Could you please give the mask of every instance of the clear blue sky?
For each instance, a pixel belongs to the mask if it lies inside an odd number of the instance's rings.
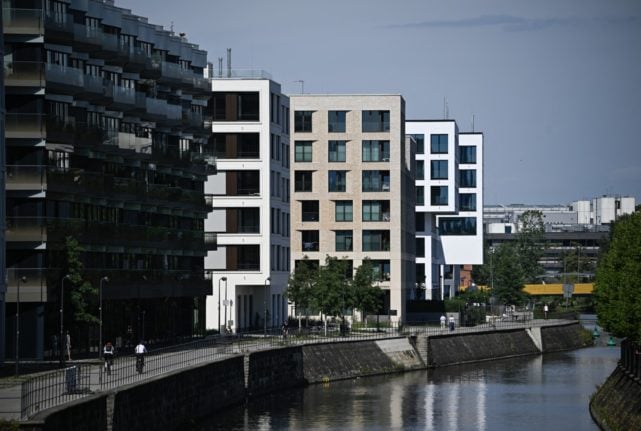
[[[288,94],[301,92],[297,80],[304,80],[306,93],[400,93],[406,99],[407,119],[443,119],[445,97],[451,118],[456,119],[461,131],[470,131],[474,114],[476,129],[485,133],[485,203],[563,203],[604,194],[632,195],[641,202],[641,2],[637,0],[464,0],[448,1],[418,0],[186,0],[182,1],[116,0],[116,5],[150,18],[150,22],[187,33],[188,39],[207,51],[212,64],[231,47],[233,68],[266,69]]]

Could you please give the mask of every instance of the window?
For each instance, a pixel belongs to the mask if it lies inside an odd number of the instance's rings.
[[[319,251],[319,230],[307,230],[305,231],[301,231],[302,245],[302,251]]]
[[[476,187],[476,170],[459,170],[459,187]]]
[[[373,267],[374,279],[378,281],[390,281],[390,260],[370,260]]]
[[[301,220],[304,222],[314,222],[319,221],[319,201],[301,201],[301,211],[302,209]]]
[[[441,206],[448,205],[448,186],[431,186],[431,206]]]
[[[345,121],[346,117],[346,111],[328,111],[328,132],[333,133],[341,133],[346,131],[346,125]]]
[[[251,158],[259,158],[259,153],[260,149],[259,142],[259,133],[213,133],[212,138],[214,154],[218,158],[228,159]]]
[[[214,92],[211,103],[213,107],[213,121],[259,121],[259,92]]]
[[[295,192],[312,192],[312,175],[313,171],[295,171]]]
[[[362,111],[362,132],[388,132],[390,128],[390,111]]]
[[[388,140],[366,140],[362,142],[362,162],[379,162],[383,161],[385,162],[389,161],[390,155],[390,148]]]
[[[362,251],[390,251],[390,234],[388,230],[363,230],[363,238]]]
[[[313,111],[295,111],[295,132],[312,132],[312,115]]]
[[[335,221],[353,221],[353,204],[351,200],[347,200],[345,201],[335,201]]]
[[[362,219],[364,222],[369,221],[390,221],[390,204],[388,200],[364,200],[362,208]]]
[[[460,193],[459,196],[459,211],[476,211],[476,194],[472,193]]]
[[[390,191],[390,178],[389,171],[382,171],[374,170],[370,171],[362,171],[362,192],[379,192],[383,191],[385,192]]]
[[[443,180],[448,179],[448,160],[431,160],[431,179],[436,180]]]
[[[416,189],[416,205],[417,205],[421,206],[425,204],[424,195],[424,187],[422,186],[417,186]]]
[[[328,171],[328,192],[346,192],[346,175],[347,171]]]
[[[329,140],[328,143],[328,162],[346,162],[346,141],[342,140]]]
[[[351,230],[340,230],[335,232],[335,245],[336,251],[353,251],[353,234]]]
[[[295,141],[295,162],[312,162],[312,145],[313,141]]]
[[[476,164],[476,146],[460,146],[459,149],[459,163],[464,164]]]
[[[431,137],[431,154],[448,154],[448,134],[432,134]]]
[[[416,257],[425,257],[425,238],[421,237],[420,238],[416,238]]]
[[[415,215],[415,228],[416,232],[421,232],[425,230],[425,213],[421,212],[417,212]]]
[[[416,163],[416,180],[424,180],[424,161],[422,160],[417,160]]]
[[[412,134],[411,136],[413,137],[416,143],[416,154],[424,154],[424,135],[422,134]]]
[[[445,217],[439,219],[439,231],[441,235],[476,235],[476,218],[472,217]]]

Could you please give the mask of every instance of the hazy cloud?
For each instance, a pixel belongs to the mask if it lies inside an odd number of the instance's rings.
[[[594,24],[617,25],[635,23],[639,19],[633,16],[627,17],[609,17],[581,18],[575,17],[553,18],[528,18],[511,15],[483,15],[478,17],[463,19],[425,21],[414,23],[409,23],[392,25],[388,28],[459,28],[482,27],[500,27],[505,31],[532,31],[539,30],[555,26],[569,26],[585,24]]]

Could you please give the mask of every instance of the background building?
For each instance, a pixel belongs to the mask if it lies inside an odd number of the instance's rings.
[[[77,303],[70,293],[77,288],[67,278],[71,248],[65,238],[72,237],[79,242],[83,278],[97,287],[103,286],[104,337],[125,343],[139,338],[154,339],[189,336],[204,329],[204,298],[211,288],[203,273],[205,250],[203,222],[207,212],[203,192],[207,166],[202,155],[209,133],[204,127],[202,113],[211,94],[203,72],[206,65],[206,53],[184,39],[106,1],[30,1],[10,0],[4,2],[4,74],[6,89],[7,292],[8,316],[15,314],[18,285],[20,289],[21,356],[42,358],[60,328],[59,307],[64,302],[64,327],[72,330],[73,346],[80,349],[98,346],[98,325],[76,321]],[[14,318],[7,319],[7,353],[13,354]],[[98,316],[97,296],[88,296],[85,311]]]
[[[305,258],[322,265],[327,255],[349,260],[353,269],[357,268],[366,257],[371,259],[377,271],[379,286],[385,293],[384,314],[390,314],[393,320],[404,321],[406,299],[415,285],[414,254],[414,187],[412,146],[405,136],[405,103],[400,95],[290,95],[293,146],[290,150],[294,180],[291,189],[292,196],[291,239],[293,264]]]
[[[209,175],[205,190],[213,205],[205,224],[207,235],[217,236],[217,249],[208,251],[205,267],[213,273],[213,294],[207,298],[207,328],[228,327],[233,330],[263,327],[267,316],[267,327],[280,325],[287,317],[287,303],[284,295],[290,267],[289,230],[290,217],[289,210],[289,99],[281,93],[280,86],[263,71],[244,71],[229,69],[215,73],[212,80],[213,96],[211,103],[212,133],[208,146],[217,158],[217,175]]]
[[[481,227],[483,216],[483,135],[479,133],[459,133],[455,120],[409,120],[406,124],[406,133],[412,136],[416,144],[416,273],[417,287],[414,299],[443,299],[453,297],[462,282],[461,265],[483,264],[483,232]]]

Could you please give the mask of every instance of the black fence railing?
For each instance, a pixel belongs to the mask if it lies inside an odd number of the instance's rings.
[[[641,345],[625,339],[621,344],[621,355],[620,366],[634,378],[641,379]]]

